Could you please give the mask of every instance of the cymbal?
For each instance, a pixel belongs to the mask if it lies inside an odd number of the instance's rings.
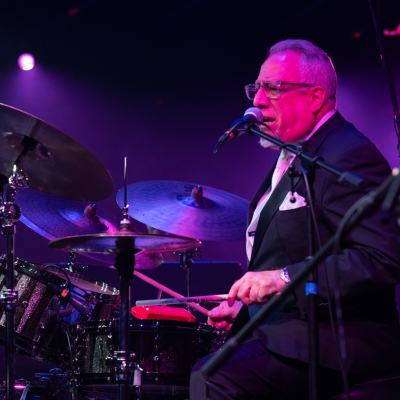
[[[28,186],[46,193],[71,200],[96,201],[109,197],[113,189],[112,179],[108,171],[96,157],[77,142],[57,129],[34,116],[4,104],[0,104],[0,173],[8,178],[12,175],[13,166],[23,149],[22,140],[31,138],[38,142],[35,149],[27,152],[23,160],[23,170],[28,177]]]
[[[92,280],[92,279],[85,277],[78,273],[75,273],[65,270],[64,271],[70,279],[71,283],[75,286],[81,289],[86,291],[105,294],[110,295],[119,295],[119,290],[112,286],[111,286],[104,282]],[[49,268],[48,272],[65,279],[65,275],[60,271],[54,268],[54,269]]]
[[[17,192],[15,198],[15,202],[21,209],[22,213],[20,221],[39,234],[49,240],[53,240],[69,236],[73,236],[100,233],[114,233],[119,231],[120,227],[120,220],[113,215],[103,210],[98,209],[95,215],[85,214],[85,210],[89,203],[63,199],[29,188],[25,188]],[[140,269],[150,269],[158,267],[162,262],[162,256],[158,253],[147,254],[140,252],[136,257],[136,263],[135,268]],[[102,254],[85,253],[83,255],[108,264],[115,262],[115,257],[110,255]]]
[[[196,184],[176,181],[155,180],[135,183],[128,185],[128,193],[129,215],[134,219],[158,229],[182,236],[204,240],[217,241],[244,241],[247,224],[247,210],[249,205],[248,201],[229,193],[206,186],[201,186],[199,191]],[[124,207],[124,190],[120,189],[117,194],[117,202],[120,207]]]
[[[103,233],[99,234],[76,236],[68,237],[54,240],[49,243],[49,247],[62,250],[83,253],[92,253],[114,255],[121,253],[130,252],[137,253],[142,250],[144,250],[149,253],[161,253],[165,252],[190,250],[202,246],[200,241],[184,237],[172,235],[155,235],[121,231],[111,234]]]
[[[99,208],[96,213],[91,213],[85,214],[85,210],[89,203],[71,200],[65,200],[30,188],[26,188],[18,191],[15,196],[15,202],[21,209],[22,215],[20,220],[34,231],[51,240],[67,236],[72,236],[105,232],[112,233],[119,231],[119,220],[113,215]]]

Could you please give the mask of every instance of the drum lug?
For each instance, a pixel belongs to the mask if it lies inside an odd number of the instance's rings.
[[[4,304],[12,306],[16,303],[18,296],[18,291],[11,289],[6,289],[4,286],[0,294],[0,302],[4,303]]]

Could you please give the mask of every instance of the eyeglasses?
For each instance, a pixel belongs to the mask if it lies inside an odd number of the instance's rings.
[[[304,83],[292,83],[277,81],[267,81],[260,83],[250,84],[245,86],[245,91],[247,96],[249,100],[254,100],[259,89],[262,88],[265,96],[270,99],[278,99],[281,93],[285,91],[291,90],[303,87],[314,87],[315,85]],[[281,85],[291,85],[296,87],[288,88],[281,88]]]

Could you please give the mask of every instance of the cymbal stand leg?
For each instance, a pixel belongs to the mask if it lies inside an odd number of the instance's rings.
[[[134,253],[127,252],[117,253],[115,266],[120,276],[120,301],[119,328],[118,349],[115,353],[115,357],[117,362],[116,368],[117,384],[117,400],[129,400],[130,396],[130,387],[132,384],[132,367],[133,361],[131,357],[130,348],[130,307],[131,301],[130,297],[131,281],[133,274],[135,259]]]

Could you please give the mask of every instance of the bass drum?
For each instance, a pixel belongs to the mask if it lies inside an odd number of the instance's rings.
[[[16,352],[22,355],[61,366],[69,362],[69,354],[67,338],[62,325],[57,319],[54,312],[54,291],[49,287],[48,282],[61,287],[66,286],[67,280],[52,274],[50,270],[43,271],[43,266],[30,263],[17,259],[15,267],[15,289],[18,293],[15,317],[15,338]],[[65,299],[57,299],[56,303],[59,310],[63,310],[62,322],[67,325],[82,322],[85,317],[71,306]],[[6,346],[6,319],[4,304],[0,303],[0,344]],[[72,285],[72,293],[83,302],[92,302],[93,294],[82,290]],[[0,292],[5,286],[5,275],[6,271],[5,256],[0,257]]]
[[[133,361],[143,369],[142,378],[142,398],[150,398],[145,394],[158,393],[165,395],[182,395],[187,398],[191,369],[197,360],[215,351],[221,344],[219,334],[209,325],[187,322],[163,320],[142,320],[132,319],[130,333],[130,342],[131,352],[135,354]],[[78,385],[78,393],[89,397],[110,398],[116,393],[116,384],[114,354],[118,344],[118,319],[105,321],[89,321],[77,327],[77,338],[74,345],[75,351],[74,370]]]

